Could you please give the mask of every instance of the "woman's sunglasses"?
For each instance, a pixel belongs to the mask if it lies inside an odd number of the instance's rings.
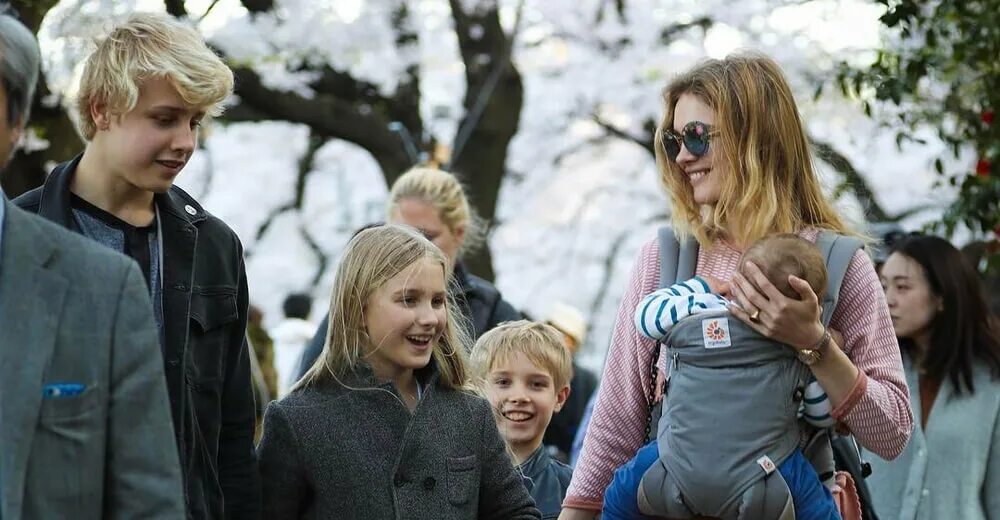
[[[675,134],[672,129],[664,130],[662,135],[663,151],[670,160],[676,162],[677,156],[679,155],[682,143],[692,155],[699,157],[705,155],[709,150],[709,145],[710,137],[718,133],[712,131],[712,127],[705,123],[698,121],[693,121],[686,124],[683,128],[680,135]]]

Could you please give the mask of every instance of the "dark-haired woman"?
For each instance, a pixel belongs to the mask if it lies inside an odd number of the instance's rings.
[[[868,481],[879,517],[885,520],[907,519],[1000,519],[1000,334],[987,306],[982,285],[975,271],[958,250],[944,239],[930,236],[913,236],[896,243],[880,273],[894,327],[901,347],[915,423],[910,443],[894,463],[872,458],[873,472]]]

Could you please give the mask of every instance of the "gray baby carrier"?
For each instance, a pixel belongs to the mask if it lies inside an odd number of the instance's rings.
[[[809,371],[791,348],[781,348],[726,311],[722,310],[692,315],[678,322],[666,336],[669,392],[665,392],[656,433],[660,457],[643,476],[639,492],[639,507],[644,514],[680,519],[703,515],[729,520],[794,520],[791,494],[777,468],[800,445],[801,432],[797,417]],[[860,240],[823,231],[816,242],[827,263],[828,289],[821,301],[823,325],[827,325],[833,313],[844,274],[856,251],[863,245]],[[671,242],[675,251],[678,243],[669,228],[661,231],[661,288],[693,276],[697,259],[697,243],[690,239],[678,253],[669,254]],[[804,451],[821,475],[833,477],[833,454],[826,431],[814,437]]]

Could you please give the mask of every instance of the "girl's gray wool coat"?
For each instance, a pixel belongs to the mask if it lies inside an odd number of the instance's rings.
[[[412,414],[403,403],[393,383],[379,383],[364,364],[355,373],[299,390],[268,406],[264,421],[264,432],[257,450],[263,478],[264,519],[307,519],[402,520],[433,519],[446,520],[491,519],[501,520],[540,519],[540,515],[511,461],[496,426],[488,402],[467,392],[447,389],[438,385],[438,374],[433,362],[416,374],[425,391]]]

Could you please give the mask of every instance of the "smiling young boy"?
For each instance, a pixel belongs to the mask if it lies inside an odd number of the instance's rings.
[[[191,27],[166,15],[137,14],[112,30],[86,61],[77,101],[80,128],[88,143],[83,154],[56,167],[41,186],[14,201],[20,206],[135,259],[143,274],[152,300],[163,358],[175,437],[179,447],[188,519],[260,518],[260,487],[253,441],[255,415],[246,334],[248,298],[241,243],[233,231],[172,183],[194,153],[199,126],[206,117],[217,115],[233,88],[233,73]]]
[[[572,476],[571,467],[550,458],[542,443],[545,432],[553,414],[562,408],[570,393],[569,383],[572,377],[572,359],[560,333],[548,325],[522,320],[504,323],[484,334],[476,343],[471,356],[474,377],[494,409],[497,425],[525,479],[525,483],[543,518],[556,518],[561,510],[561,505]]]

